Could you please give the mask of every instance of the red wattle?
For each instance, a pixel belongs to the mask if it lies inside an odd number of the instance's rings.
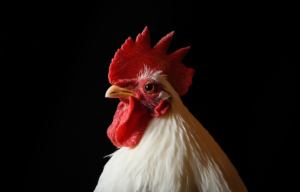
[[[148,124],[150,118],[147,110],[143,105],[139,103],[135,97],[130,96],[129,100],[129,104],[125,103],[121,101],[118,106],[116,112],[114,116],[113,121],[107,132],[108,136],[114,145],[120,148],[121,146],[129,147],[133,146],[139,143]]]

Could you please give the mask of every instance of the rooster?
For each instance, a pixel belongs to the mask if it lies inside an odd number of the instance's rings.
[[[105,166],[94,192],[246,192],[247,190],[237,171],[220,147],[208,132],[183,104],[179,97],[187,93],[188,89],[191,84],[195,70],[188,68],[181,62],[189,50],[191,46],[179,50],[167,56],[167,50],[173,38],[174,32],[170,33],[161,39],[155,46],[151,48],[148,28],[146,26],[142,33],[137,36],[136,43],[129,37],[115,55],[110,65],[109,72],[109,80],[112,85],[107,91],[105,97],[110,98],[119,98],[120,102],[111,124],[107,131],[108,136],[114,145],[119,148],[111,157]]]

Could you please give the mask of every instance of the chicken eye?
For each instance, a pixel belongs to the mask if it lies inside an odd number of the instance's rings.
[[[146,86],[145,84],[145,89],[148,91],[154,91],[155,87],[153,84],[147,84]]]

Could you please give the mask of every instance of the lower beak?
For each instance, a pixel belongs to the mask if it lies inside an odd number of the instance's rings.
[[[114,85],[110,87],[106,92],[105,97],[108,98],[124,98],[128,99],[131,95],[134,96],[135,94],[131,91],[124,88],[122,88]]]

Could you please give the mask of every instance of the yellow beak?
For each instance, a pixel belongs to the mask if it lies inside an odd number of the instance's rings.
[[[106,92],[105,97],[108,98],[124,98],[128,99],[132,94],[134,96],[135,94],[131,91],[124,88],[122,88],[114,85],[110,87]]]

